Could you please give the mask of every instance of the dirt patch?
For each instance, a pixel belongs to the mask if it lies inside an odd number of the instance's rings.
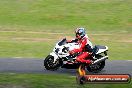
[[[25,85],[19,85],[7,84],[0,84],[0,88],[31,88]]]
[[[58,41],[64,38],[67,38],[65,39],[70,40],[74,38],[71,36],[64,36],[58,35],[58,36],[51,38],[25,38],[23,37],[11,38],[11,40],[22,41],[34,41],[39,42],[52,41]]]
[[[1,32],[9,33],[7,32],[15,33],[13,32],[18,33],[29,33],[30,35],[32,34],[36,35],[34,34],[50,34],[48,35],[47,36],[43,38],[41,37],[38,38],[34,37],[36,38],[32,37],[31,38],[29,37],[24,37],[20,36],[20,37],[11,38],[9,37],[10,38],[6,37],[0,37],[0,39],[2,39],[9,40],[9,39],[17,41],[24,41],[39,42],[43,42],[47,41],[45,42],[50,41],[58,41],[64,38],[66,38],[68,40],[74,39],[75,37],[73,33],[73,36],[68,36],[66,35],[70,33],[60,33],[46,32],[29,31],[0,31]],[[94,38],[101,41],[103,40],[104,41],[108,41],[112,39],[113,41],[117,42],[132,43],[132,38],[131,40],[132,35],[130,34],[123,34],[125,33],[121,34],[109,34],[101,33],[103,34],[98,33],[100,34],[89,34],[89,36],[90,40],[94,41]],[[72,34],[71,32],[70,34]]]
[[[55,39],[43,38],[11,38],[14,40],[27,41],[34,41],[39,42],[50,41],[57,40]]]
[[[103,36],[110,35],[114,35],[112,34],[88,34],[91,35]]]
[[[9,32],[14,33],[12,32],[16,33],[20,33],[19,32],[25,33],[36,34],[48,34],[59,35],[57,34],[61,35],[72,34],[74,35],[74,33],[60,33],[54,32],[56,33],[52,32],[48,32],[40,31],[42,32],[38,31],[0,31],[1,32]],[[90,35],[114,35],[112,34],[105,34],[107,33],[102,34],[98,33],[100,34],[87,34]]]
[[[132,43],[132,40],[121,40],[118,42],[130,43]]]
[[[61,34],[59,35],[70,34],[68,33],[57,33],[49,32],[45,32],[41,31],[43,32],[31,31],[0,31],[1,32],[14,33],[24,33],[37,34]]]

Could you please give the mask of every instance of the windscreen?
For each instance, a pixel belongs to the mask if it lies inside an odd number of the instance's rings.
[[[66,38],[62,39],[58,44],[60,46],[65,44],[66,42]]]

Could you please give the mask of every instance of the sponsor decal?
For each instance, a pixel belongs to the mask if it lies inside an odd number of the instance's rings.
[[[81,79],[84,83],[130,83],[131,79],[130,75],[128,74],[94,74],[90,75],[85,75],[83,76],[83,80]]]

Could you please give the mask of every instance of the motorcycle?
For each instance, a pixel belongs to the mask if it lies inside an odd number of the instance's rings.
[[[72,55],[69,54],[69,50],[70,51],[76,48],[76,49],[80,47],[79,46],[78,43],[73,42],[71,43],[67,43],[67,41],[65,37],[64,39],[63,39],[56,43],[56,44],[53,50],[44,60],[44,67],[48,70],[54,70],[52,71],[59,69],[60,67],[62,68],[71,69],[75,69],[79,68],[79,67],[82,63],[76,61],[76,57],[80,54],[79,52]],[[89,59],[93,61],[93,63],[88,65],[86,64],[85,68],[90,72],[95,73],[99,72],[104,68],[105,64],[105,60],[108,59],[107,50],[108,52],[108,47],[106,46],[95,45],[93,49],[92,48],[92,52],[93,54],[89,57],[84,59]],[[93,55],[95,56],[92,56]]]

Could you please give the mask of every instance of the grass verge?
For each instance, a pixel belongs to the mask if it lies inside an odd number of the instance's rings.
[[[120,88],[118,87],[123,88],[131,88],[132,86],[132,82],[129,84],[94,84],[78,85],[76,83],[76,78],[74,76],[66,75],[61,75],[53,74],[55,75],[49,74],[17,74],[13,73],[7,74],[7,73],[5,74],[0,74],[0,87],[3,88],[94,88],[98,86],[98,88]]]

